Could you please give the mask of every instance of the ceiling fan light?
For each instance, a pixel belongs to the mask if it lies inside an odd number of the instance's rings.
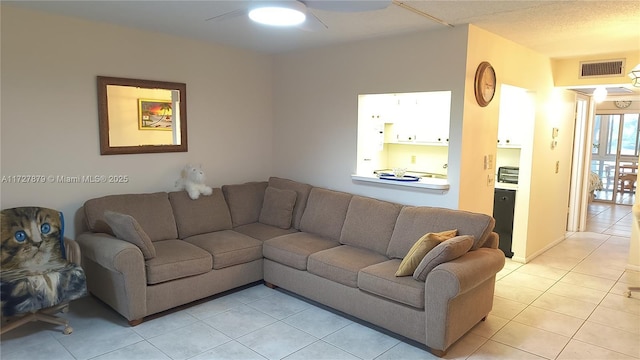
[[[251,10],[248,15],[250,19],[258,23],[273,26],[293,26],[298,25],[305,21],[306,15],[304,11],[296,8],[281,6],[268,6],[264,7],[258,7]]]
[[[593,95],[593,97],[595,101],[595,102],[599,103],[605,100],[607,96],[608,92],[607,92],[606,88],[602,87],[598,87],[594,90]]]

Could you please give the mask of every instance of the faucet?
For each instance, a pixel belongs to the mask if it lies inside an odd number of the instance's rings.
[[[448,168],[448,164],[446,162],[442,167],[443,169],[447,169]]]

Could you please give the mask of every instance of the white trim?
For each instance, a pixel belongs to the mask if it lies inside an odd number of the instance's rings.
[[[515,254],[512,258],[512,260],[517,262],[526,264],[527,263],[533,260],[537,257],[543,254],[543,253],[557,245],[563,241],[568,237],[566,235],[552,242],[540,250],[529,256],[525,258],[515,256]]]
[[[640,265],[627,264],[625,268],[627,270],[637,271],[640,272]]]
[[[590,97],[581,94],[577,94],[576,101],[576,126],[574,134],[574,143],[572,157],[572,167],[570,196],[568,212],[567,231],[586,231],[586,221],[588,210],[588,192],[589,174],[591,171],[591,140],[593,132],[593,121],[595,114],[595,104]],[[580,102],[586,102],[582,119],[577,119],[577,107]]]

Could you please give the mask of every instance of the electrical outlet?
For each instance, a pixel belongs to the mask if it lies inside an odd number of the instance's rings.
[[[493,186],[494,182],[494,176],[492,175],[487,175],[487,187],[489,187]]]
[[[411,164],[416,164],[416,155],[411,155]]]

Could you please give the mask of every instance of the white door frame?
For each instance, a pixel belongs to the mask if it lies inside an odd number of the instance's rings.
[[[591,141],[593,130],[593,122],[595,110],[595,104],[590,97],[581,94],[577,94],[576,101],[576,106],[575,125],[572,161],[571,184],[568,210],[567,231],[585,231],[589,200],[588,186],[589,181],[591,154]]]

